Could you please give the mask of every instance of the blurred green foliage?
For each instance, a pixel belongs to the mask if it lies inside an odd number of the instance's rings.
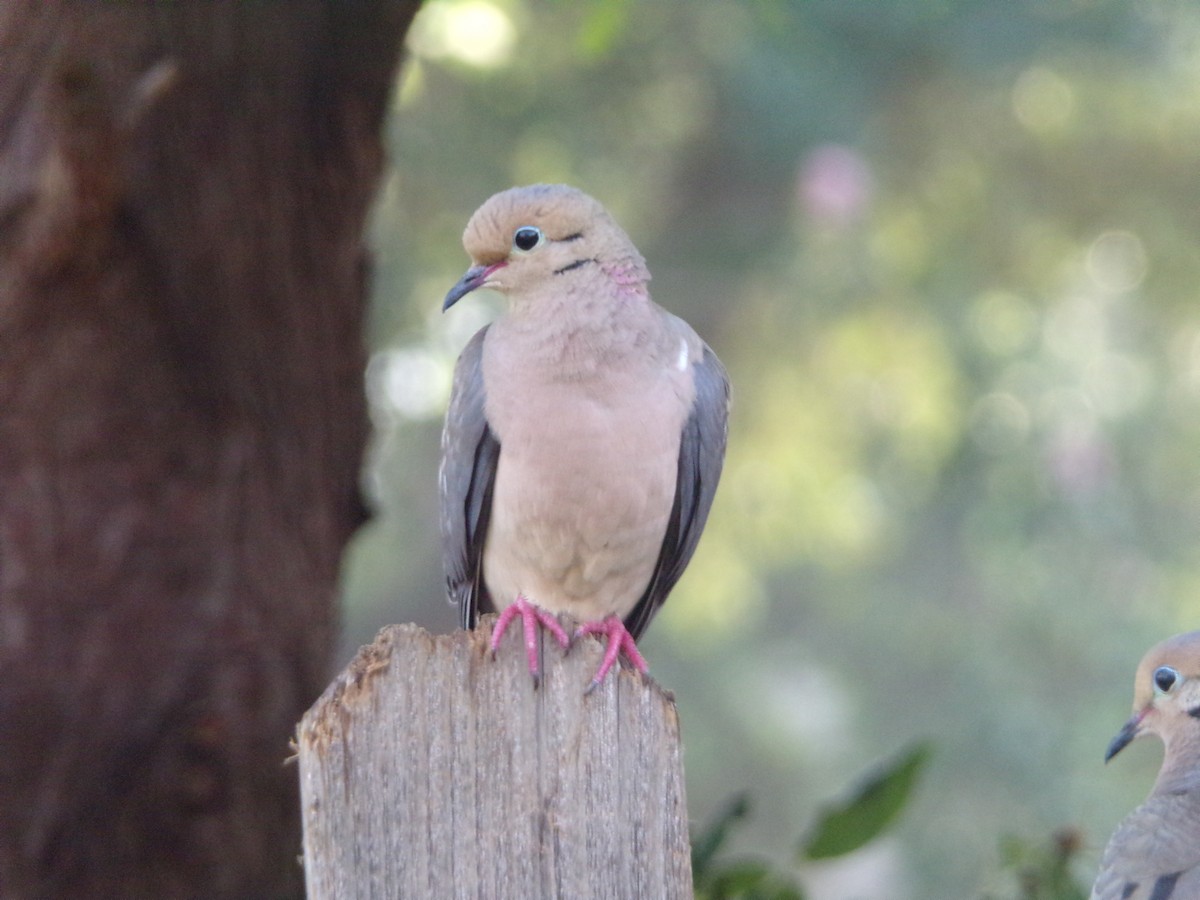
[[[368,384],[377,434],[367,479],[382,515],[358,537],[345,571],[348,645],[367,639],[384,621],[411,620],[446,631],[456,619],[442,601],[436,520],[436,444],[454,356],[493,308],[480,296],[440,317],[439,300],[467,264],[458,238],[469,215],[490,193],[518,182],[568,180],[598,197],[626,227],[651,265],[655,300],[691,321],[727,363],[736,389],[729,458],[712,518],[693,565],[643,643],[656,678],[675,690],[685,727],[691,816],[707,821],[735,785],[760,798],[756,813],[729,840],[789,865],[791,825],[836,783],[898,745],[929,737],[938,748],[910,810],[884,837],[803,880],[808,897],[979,897],[1000,873],[999,834],[1045,834],[1069,822],[1082,828],[1074,866],[1089,873],[1114,823],[1147,792],[1158,757],[1149,747],[1102,769],[1103,748],[1126,714],[1134,666],[1146,646],[1197,623],[1200,580],[1200,6],[1175,0],[691,0],[687,4],[625,0],[429,0],[414,28],[390,128],[393,162],[373,224],[377,257]]]
[[[931,754],[929,744],[919,744],[891,764],[868,776],[862,781],[849,799],[823,809],[812,833],[801,847],[799,858],[810,860],[822,860],[851,853],[880,835],[906,804]]]
[[[889,764],[869,774],[846,800],[825,807],[797,855],[799,861],[826,860],[852,853],[878,837],[907,804],[931,751],[927,744],[920,744]],[[750,801],[745,793],[736,796],[719,812],[711,824],[693,837],[692,863],[695,892],[698,900],[803,900],[804,893],[790,874],[760,858],[722,858],[718,853],[728,841],[734,829],[744,822],[750,813]]]
[[[745,793],[734,796],[704,829],[692,835],[692,866],[694,891],[697,900],[803,900],[803,893],[791,877],[760,858],[738,858],[731,860],[718,856],[734,831],[744,822],[750,813],[752,804]]]
[[[1074,829],[1064,828],[1053,834],[1047,843],[1033,844],[1028,839],[1010,835],[1004,837],[1001,843],[1003,867],[1016,881],[1016,895],[1006,891],[1001,895],[986,894],[984,900],[995,900],[999,897],[1020,900],[1087,900],[1090,891],[1079,878],[1077,861],[1081,851],[1081,834]]]

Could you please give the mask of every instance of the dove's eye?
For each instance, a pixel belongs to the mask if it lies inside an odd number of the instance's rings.
[[[542,243],[544,239],[543,233],[539,228],[531,226],[522,226],[516,230],[513,241],[513,245],[516,250],[523,252],[528,252],[534,249]]]
[[[1160,693],[1168,693],[1178,685],[1182,679],[1178,671],[1169,666],[1161,666],[1155,670],[1152,677],[1156,691]]]

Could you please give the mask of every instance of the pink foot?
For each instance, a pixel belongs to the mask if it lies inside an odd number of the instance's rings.
[[[553,615],[531,603],[519,594],[514,602],[502,610],[493,629],[489,645],[493,658],[505,632],[512,621],[518,616],[522,618],[525,647],[529,670],[533,678],[535,687],[540,683],[540,672],[537,643],[537,627],[539,623],[554,636],[561,646],[568,648],[570,641],[566,633]]]
[[[607,646],[603,661],[585,693],[590,693],[598,687],[616,662],[618,657],[622,652],[633,666],[642,674],[646,674],[648,669],[647,663],[638,650],[634,640],[619,617],[611,615],[600,621],[583,623],[576,631],[575,637],[593,634],[607,635]]]

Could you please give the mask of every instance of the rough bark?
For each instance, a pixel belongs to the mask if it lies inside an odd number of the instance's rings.
[[[510,630],[495,661],[487,652],[490,616],[479,630],[434,638],[414,626],[392,626],[365,648],[306,715],[299,730],[306,877],[310,900],[398,897],[477,898],[481,900],[691,898],[692,884],[679,724],[673,701],[652,682],[628,670],[613,673],[597,691],[583,694],[603,654],[595,640],[580,641],[566,657],[552,640],[541,640],[546,677],[535,690],[527,668],[519,623]]]
[[[401,42],[416,2],[94,3],[0,2],[0,798],[0,895],[7,897],[270,897],[300,894],[299,821],[294,769],[282,767],[293,725],[327,681],[334,635],[336,578],[342,547],[362,517],[357,481],[366,428],[361,382],[365,257],[361,230],[382,161],[379,130]]]

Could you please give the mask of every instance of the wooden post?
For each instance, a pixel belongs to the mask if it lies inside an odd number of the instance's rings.
[[[304,832],[304,865],[309,899],[444,897],[528,900],[532,898],[692,898],[690,855],[678,717],[672,698],[650,680],[623,668],[590,695],[583,695],[603,653],[597,640],[581,640],[565,656],[553,641],[542,641],[544,679],[536,690],[527,669],[518,621],[492,661],[486,647],[494,617],[487,617],[477,631],[435,637],[414,626],[389,626],[355,658],[301,721],[298,740]]]

